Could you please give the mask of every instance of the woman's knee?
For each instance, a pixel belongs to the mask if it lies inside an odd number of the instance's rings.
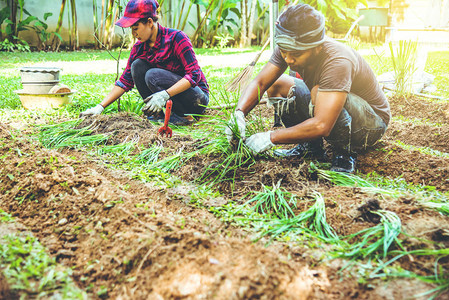
[[[141,76],[144,74],[145,74],[149,67],[147,63],[143,60],[139,59],[136,59],[131,65],[131,73],[133,78],[135,78],[137,76]]]

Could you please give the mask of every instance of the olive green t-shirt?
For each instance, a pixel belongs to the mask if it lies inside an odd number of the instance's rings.
[[[374,73],[368,64],[359,53],[347,46],[327,37],[325,41],[322,45],[322,49],[315,58],[313,69],[306,69],[292,70],[299,73],[310,90],[315,86],[319,85],[319,91],[335,91],[351,93],[357,95],[366,101],[388,126],[391,116],[389,104],[380,86]],[[269,61],[280,68],[285,70],[288,66],[282,56],[278,47],[276,47]]]

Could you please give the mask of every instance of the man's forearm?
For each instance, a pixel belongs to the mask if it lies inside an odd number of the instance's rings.
[[[259,102],[265,92],[265,89],[258,85],[257,81],[252,81],[247,87],[240,98],[236,107],[236,110],[241,110],[245,115],[246,116]]]
[[[273,144],[290,144],[301,143],[312,140],[322,137],[326,136],[326,132],[324,129],[325,127],[322,122],[320,122],[314,118],[311,118],[295,126],[274,131],[271,134],[271,140]]]

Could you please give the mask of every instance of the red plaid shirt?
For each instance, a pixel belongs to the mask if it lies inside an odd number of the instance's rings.
[[[158,24],[158,33],[153,47],[149,47],[148,43],[143,43],[139,41],[136,42],[132,49],[125,69],[119,80],[114,84],[128,91],[134,87],[134,82],[131,73],[131,65],[137,59],[141,59],[147,61],[151,67],[159,68],[167,70],[179,75],[186,79],[190,82],[192,87],[200,87],[205,93],[209,94],[209,88],[204,75],[198,64],[192,45],[186,34],[181,31],[164,27]]]

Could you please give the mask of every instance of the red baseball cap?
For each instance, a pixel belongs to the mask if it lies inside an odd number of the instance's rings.
[[[159,3],[155,0],[130,0],[126,6],[124,16],[118,20],[115,24],[121,27],[126,28],[131,26],[139,20],[143,18],[149,18],[155,16],[158,8],[159,8]]]

